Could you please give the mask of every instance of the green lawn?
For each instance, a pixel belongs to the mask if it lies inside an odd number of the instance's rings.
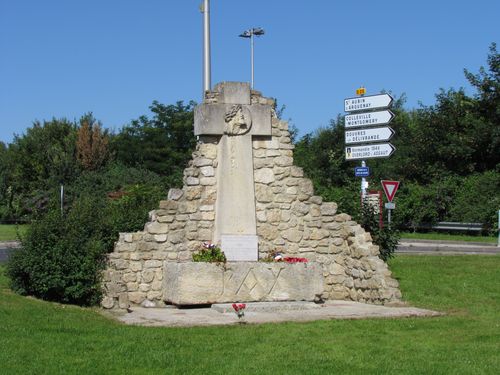
[[[497,243],[498,238],[493,236],[488,236],[453,234],[442,233],[432,232],[425,233],[407,232],[401,232],[401,238],[410,239],[425,239],[432,240],[455,241],[477,242],[492,243]]]
[[[16,225],[4,224],[0,224],[0,241],[5,241],[18,240],[18,234],[19,232],[22,236],[26,230],[28,225]]]
[[[95,310],[44,302],[15,295],[7,289],[7,280],[0,267],[0,373],[6,374],[256,374],[497,374],[500,366],[500,256],[461,256],[453,257],[399,256],[390,262],[394,273],[400,281],[404,296],[411,304],[447,312],[447,316],[435,318],[348,320],[201,328],[152,328],[121,325],[102,316]]]

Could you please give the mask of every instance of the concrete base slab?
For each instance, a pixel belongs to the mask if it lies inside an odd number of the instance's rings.
[[[312,302],[298,301],[294,301],[290,302],[268,302],[246,303],[245,313],[254,312],[268,312],[270,313],[275,312],[277,313],[285,311],[299,311],[315,309],[321,309],[323,305]],[[233,309],[232,304],[213,304],[211,308],[221,313],[234,313]]]
[[[172,327],[191,326],[232,325],[244,323],[252,324],[286,322],[292,321],[301,322],[318,320],[343,319],[390,318],[419,317],[432,317],[444,315],[439,312],[412,307],[392,307],[366,304],[349,301],[328,301],[328,302],[305,308],[306,304],[299,304],[295,306],[287,301],[282,306],[274,305],[262,305],[258,303],[247,304],[247,309],[243,318],[239,319],[232,309],[222,308],[221,305],[210,308],[181,309],[171,306],[164,308],[151,308],[133,307],[130,313],[123,310],[115,311],[106,311],[105,314],[110,314],[120,321],[126,324],[149,326],[168,326]]]

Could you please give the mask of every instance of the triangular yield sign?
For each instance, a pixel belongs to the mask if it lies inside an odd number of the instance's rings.
[[[382,180],[381,183],[386,196],[389,202],[392,202],[393,199],[399,186],[399,181],[396,181]]]

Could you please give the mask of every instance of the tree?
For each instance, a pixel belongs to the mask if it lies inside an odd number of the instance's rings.
[[[77,133],[77,141],[76,145],[78,161],[84,170],[96,170],[103,166],[109,160],[109,151],[108,146],[109,142],[108,131],[101,131],[101,124],[94,119],[90,113],[81,118],[79,127]]]
[[[112,139],[111,148],[117,160],[129,166],[140,166],[159,174],[163,176],[167,176],[173,185],[177,185],[181,182],[182,172],[190,158],[196,142],[193,132],[193,115],[194,101],[184,106],[183,102],[178,102],[174,105],[164,105],[154,101],[150,109],[153,113],[153,117],[142,116],[125,127]]]

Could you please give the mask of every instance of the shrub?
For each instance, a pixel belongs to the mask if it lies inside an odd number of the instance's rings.
[[[149,211],[156,206],[162,194],[162,188],[151,184],[136,184],[122,187],[117,197],[112,199],[102,192],[93,194],[91,189],[80,189],[82,193],[75,197],[63,216],[60,211],[55,198],[49,211],[33,222],[22,242],[22,248],[11,257],[8,264],[8,270],[13,290],[21,294],[35,296],[46,300],[83,305],[97,305],[101,299],[101,275],[105,265],[106,254],[113,250],[114,243],[118,238],[118,233],[142,229]]]
[[[104,264],[104,255],[106,251],[104,244],[97,234],[104,210],[103,200],[80,199],[64,218],[56,207],[50,210],[43,218],[33,221],[25,236],[22,240],[22,248],[11,256],[8,265],[8,272],[13,290],[21,294],[35,296],[46,300],[83,305],[91,305],[100,302],[100,273]]]
[[[386,261],[391,258],[392,258],[397,246],[400,236],[398,231],[386,225],[381,228],[379,226],[378,214],[375,213],[371,205],[367,204],[363,204],[361,211],[360,225],[372,235],[373,243],[379,246],[380,255],[379,256],[382,260]]]

